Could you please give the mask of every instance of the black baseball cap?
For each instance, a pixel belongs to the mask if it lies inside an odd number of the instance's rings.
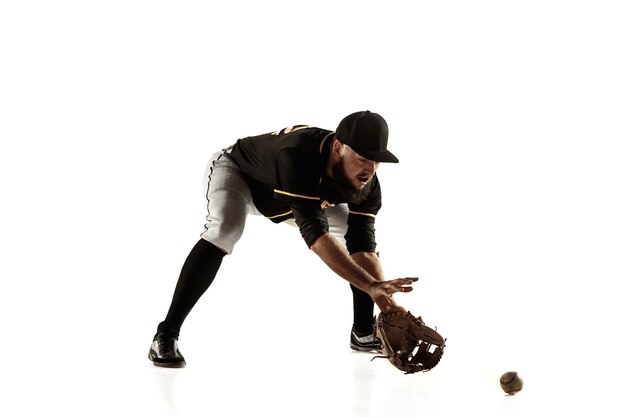
[[[370,160],[378,162],[390,162],[397,163],[400,161],[387,149],[388,137],[388,126],[384,118],[378,114],[368,111],[360,111],[351,114],[344,118],[339,124],[335,133],[335,138],[345,145],[347,145],[360,155]]]

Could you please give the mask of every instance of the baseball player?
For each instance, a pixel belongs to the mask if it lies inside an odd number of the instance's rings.
[[[243,233],[248,214],[261,214],[276,223],[287,223],[298,227],[302,237],[310,249],[338,275],[348,281],[353,294],[353,323],[350,340],[351,349],[362,351],[380,351],[380,342],[374,336],[374,303],[382,312],[405,311],[391,296],[397,292],[409,292],[417,278],[384,279],[382,266],[376,252],[375,219],[381,205],[381,186],[375,171],[382,162],[398,163],[398,159],[388,149],[388,124],[379,114],[368,111],[360,111],[344,117],[335,131],[303,125],[294,126],[270,133],[239,139],[234,145],[214,154],[208,164],[204,177],[207,212],[205,229],[183,265],[167,315],[158,327],[149,351],[149,359],[158,367],[184,367],[185,361],[178,348],[179,333],[184,320],[215,277],[225,255],[230,254]]]

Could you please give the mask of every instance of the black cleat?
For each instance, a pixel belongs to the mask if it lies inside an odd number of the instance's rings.
[[[159,337],[154,339],[149,351],[149,358],[155,366],[163,367],[178,368],[184,367],[186,363],[178,348],[177,338],[167,337]]]
[[[353,350],[357,351],[368,352],[377,352],[381,353],[382,349],[380,341],[375,336],[374,332],[367,334],[363,335],[357,332],[353,329],[351,332],[350,342],[350,346]]]

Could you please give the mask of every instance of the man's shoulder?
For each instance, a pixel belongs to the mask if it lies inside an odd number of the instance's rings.
[[[307,136],[314,135],[320,132],[328,132],[328,130],[313,126],[302,124],[281,128],[268,134],[272,135],[270,136],[282,137],[287,135],[297,137]]]
[[[285,128],[278,133],[274,132],[270,135],[276,137],[281,149],[285,148],[302,150],[308,152],[312,149],[319,153],[320,144],[332,131],[316,127],[306,126],[301,126],[301,127],[290,128]]]
[[[277,156],[280,156],[277,160],[287,163],[304,163],[313,162],[317,163],[321,156],[321,146],[325,138],[329,136],[333,132],[328,130],[314,127],[307,127],[289,134],[281,134],[278,140],[276,151]]]

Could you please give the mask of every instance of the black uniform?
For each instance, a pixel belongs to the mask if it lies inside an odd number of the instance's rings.
[[[324,208],[331,204],[346,203],[330,179],[326,175],[326,168],[334,131],[301,125],[262,135],[248,137],[238,140],[231,151],[230,155],[240,168],[251,191],[253,201],[259,212],[274,222],[279,223],[294,216],[303,237],[309,247],[322,235],[329,230]],[[381,207],[381,191],[378,179],[375,174],[372,179],[371,190],[366,199],[358,205],[349,203],[348,230],[346,236],[347,249],[351,254],[362,251],[375,252],[376,248],[374,223],[376,215]]]

